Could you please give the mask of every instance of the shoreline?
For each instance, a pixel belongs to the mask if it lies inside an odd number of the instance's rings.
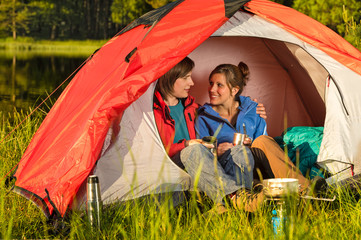
[[[36,40],[29,38],[20,39],[16,40],[6,38],[4,39],[0,39],[0,55],[4,57],[9,57],[15,55],[23,56],[26,55],[53,56],[61,56],[68,55],[72,56],[76,55],[81,56],[87,56],[91,54],[105,44],[109,40],[57,40],[53,41],[47,40]]]

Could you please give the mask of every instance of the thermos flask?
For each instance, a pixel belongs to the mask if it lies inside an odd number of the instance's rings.
[[[102,203],[100,190],[99,181],[98,177],[95,175],[90,175],[87,180],[87,198],[86,207],[88,218],[92,227],[96,227],[100,228],[101,224]]]

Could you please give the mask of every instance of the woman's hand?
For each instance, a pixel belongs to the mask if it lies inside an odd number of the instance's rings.
[[[202,140],[200,139],[193,139],[189,140],[186,140],[186,144],[185,142],[186,147],[191,145],[198,144],[202,144]]]
[[[250,147],[252,143],[252,139],[248,137],[246,137],[243,142],[244,145],[249,147],[249,145]]]
[[[217,155],[220,156],[228,150],[233,147],[233,144],[228,142],[223,142],[225,143],[220,143],[217,148]]]
[[[267,118],[267,116],[266,109],[262,103],[259,103],[258,102],[258,100],[256,99],[252,100],[258,103],[257,107],[256,109],[256,113],[260,115],[260,117],[261,117],[266,120]]]
[[[205,142],[201,139],[193,139],[189,140],[186,140],[186,147],[192,145],[197,144],[201,144],[208,148],[213,148],[214,146],[213,144]]]

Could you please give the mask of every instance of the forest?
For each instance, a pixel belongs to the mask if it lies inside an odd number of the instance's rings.
[[[133,20],[151,10],[162,6],[173,1],[171,0],[65,0],[0,0],[0,38],[11,38],[15,40],[19,37],[29,37],[34,39],[49,40],[62,40],[107,39],[113,36]],[[356,47],[360,48],[361,28],[361,2],[358,0],[276,0],[274,1],[297,10],[311,17],[324,24],[339,34]]]

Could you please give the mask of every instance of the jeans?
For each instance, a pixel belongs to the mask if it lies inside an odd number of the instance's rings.
[[[252,152],[249,148],[241,145],[238,145],[231,148],[218,158],[218,161],[224,169],[226,174],[232,176],[235,180],[237,184],[242,186],[245,188],[250,189],[252,188],[254,168],[255,164]]]
[[[191,177],[194,186],[205,193],[216,203],[223,203],[223,198],[227,195],[233,193],[242,188],[252,188],[254,162],[253,157],[249,149],[239,145],[232,148],[219,157],[219,160],[215,159],[213,154],[204,146],[200,144],[196,144],[184,148],[181,152],[181,160],[186,170]]]

